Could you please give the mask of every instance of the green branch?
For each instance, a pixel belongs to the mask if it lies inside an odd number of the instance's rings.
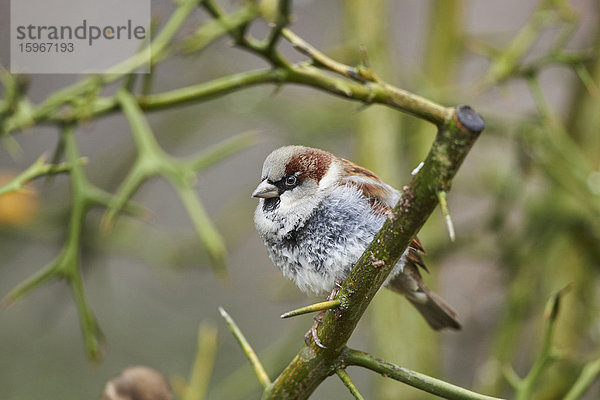
[[[497,398],[479,394],[434,378],[390,363],[379,359],[369,354],[357,350],[347,349],[343,354],[342,358],[345,365],[349,365],[360,366],[371,370],[419,389],[443,398],[453,400],[498,400]]]
[[[207,156],[196,158],[190,162],[183,162],[172,157],[160,148],[143,113],[132,94],[124,89],[120,89],[116,96],[125,115],[129,122],[138,152],[138,156],[133,166],[115,195],[103,218],[102,225],[105,230],[109,229],[113,224],[117,214],[126,202],[145,181],[154,176],[161,175],[171,183],[181,199],[192,221],[200,239],[210,255],[215,272],[219,278],[227,279],[225,262],[226,249],[224,242],[195,193],[192,182],[195,175],[195,168],[206,166],[208,161],[215,161],[237,149],[251,141],[238,141],[233,145],[229,142],[217,152],[213,152]]]
[[[295,65],[283,62],[275,62],[275,56],[245,42],[243,46],[274,63],[276,68],[245,72],[212,80],[207,82],[158,94],[141,96],[135,99],[142,110],[155,110],[176,107],[185,103],[206,101],[242,89],[261,84],[296,84],[308,86],[339,96],[366,104],[379,103],[417,116],[438,125],[443,124],[452,114],[451,109],[441,106],[422,97],[385,83],[374,77],[371,72],[364,69],[350,67],[332,60],[309,45],[286,28],[282,28],[282,34],[304,53],[310,56],[314,61],[340,76],[328,74],[317,68],[302,63]],[[32,123],[63,123],[76,120],[82,116],[81,110],[77,108],[68,110],[60,109],[59,106],[81,94],[96,90],[108,81],[89,78],[86,82],[56,93],[35,109],[26,121],[6,121],[6,131],[18,130]],[[116,96],[106,98],[94,98],[84,103],[85,118],[98,117],[119,110],[119,102]],[[218,18],[225,18],[221,13],[217,13]]]
[[[246,5],[228,15],[223,15],[203,25],[193,34],[184,40],[183,44],[185,53],[197,52],[202,49],[219,37],[229,32],[237,30],[247,24],[258,16],[258,8],[254,2],[248,2]]]
[[[244,353],[245,354],[254,370],[259,381],[264,388],[270,387],[271,382],[258,357],[235,322],[227,312],[221,307],[218,308],[221,315],[225,320],[230,330],[240,345]]]
[[[348,389],[355,399],[360,400],[364,400],[363,396],[360,393],[348,374],[344,369],[340,368],[336,370],[336,373],[341,380]]]
[[[77,307],[87,355],[92,360],[98,360],[101,355],[101,346],[104,337],[94,315],[87,302],[83,286],[80,263],[80,250],[83,227],[88,210],[93,206],[98,205],[98,194],[101,190],[93,186],[88,182],[81,165],[81,159],[74,138],[74,132],[72,126],[67,126],[62,133],[64,139],[67,161],[70,166],[71,194],[72,203],[68,227],[67,239],[59,255],[49,264],[37,273],[27,279],[10,291],[3,301],[6,305],[10,306],[38,287],[53,279],[64,279],[71,287]]]
[[[217,329],[215,325],[207,323],[203,323],[199,326],[197,341],[197,352],[192,370],[189,379],[189,383],[185,383],[181,388],[179,397],[183,400],[203,400],[206,396],[214,364],[217,347]]]
[[[520,63],[533,44],[538,40],[544,28],[554,24],[558,21],[563,20],[572,20],[575,13],[570,7],[567,2],[558,2],[554,0],[542,0],[532,16],[522,28],[508,46],[501,52],[492,58],[492,63],[489,69],[486,73],[480,80],[481,87],[487,88],[494,84],[501,83],[511,78],[520,73]]]
[[[248,71],[212,80],[208,82],[198,84],[158,94],[150,95],[140,99],[139,104],[142,109],[147,110],[156,110],[168,108],[187,103],[207,101],[230,93],[238,90],[251,87],[259,84],[272,83],[279,84],[285,82],[286,76],[285,71],[278,69],[261,69],[263,70]],[[107,103],[97,110],[101,113],[112,110],[115,104]]]
[[[47,155],[42,155],[29,167],[13,179],[2,186],[0,186],[0,195],[1,195],[11,192],[25,189],[25,185],[29,182],[41,176],[54,175],[60,173],[69,172],[73,166],[70,162],[66,162],[57,164],[46,164]],[[80,158],[74,161],[79,165],[85,164],[87,160],[84,158]]]
[[[600,374],[600,358],[592,361],[585,365],[580,375],[569,391],[565,396],[563,400],[576,400],[580,398],[596,380]]]
[[[557,358],[553,350],[553,341],[555,326],[559,311],[561,299],[564,294],[571,286],[567,286],[553,294],[546,304],[545,315],[545,328],[541,346],[540,353],[526,377],[521,380],[513,371],[509,370],[509,381],[513,386],[515,390],[515,400],[527,400],[532,397],[533,391],[542,374],[550,363]]]

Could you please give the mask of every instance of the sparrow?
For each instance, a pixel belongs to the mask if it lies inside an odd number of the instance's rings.
[[[276,266],[304,292],[318,295],[331,292],[338,282],[343,281],[382,226],[401,196],[400,192],[381,180],[371,171],[345,159],[319,149],[301,146],[285,146],[275,150],[267,156],[262,167],[261,181],[252,194],[259,202],[254,215],[256,229],[267,247],[270,258]],[[416,237],[394,267],[384,284],[386,288],[405,296],[433,329],[460,329],[456,313],[444,300],[427,288],[423,281],[420,269],[427,270],[421,256],[425,250]]]

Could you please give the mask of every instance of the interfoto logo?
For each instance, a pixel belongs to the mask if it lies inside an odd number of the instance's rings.
[[[150,51],[139,52],[149,43],[150,0],[11,0],[11,72],[16,73],[142,73],[149,72]],[[135,63],[125,61],[135,56]]]

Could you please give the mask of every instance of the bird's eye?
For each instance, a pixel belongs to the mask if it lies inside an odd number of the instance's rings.
[[[293,186],[295,185],[297,181],[297,177],[295,175],[291,175],[286,178],[285,182],[287,186]]]

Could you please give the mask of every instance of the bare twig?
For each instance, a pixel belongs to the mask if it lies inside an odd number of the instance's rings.
[[[24,189],[26,184],[36,178],[41,176],[45,176],[68,172],[71,170],[72,166],[69,162],[54,164],[46,164],[46,155],[41,155],[36,161],[36,162],[10,181],[0,187],[0,195],[7,193]],[[86,164],[87,160],[86,158],[80,158],[74,162],[80,165]]]
[[[364,398],[360,393],[348,374],[345,370],[346,369],[337,368],[336,373],[341,380],[348,389],[355,399],[360,400],[364,400]]]
[[[65,142],[67,161],[70,166],[70,171],[72,206],[69,221],[67,239],[60,253],[51,263],[18,285],[10,291],[3,301],[6,305],[10,306],[36,288],[53,279],[64,279],[71,286],[78,312],[86,351],[89,358],[95,361],[99,360],[104,336],[88,303],[84,291],[79,260],[80,254],[80,246],[83,227],[88,210],[93,206],[101,205],[105,206],[110,195],[90,184],[86,178],[80,162],[81,158],[76,145],[72,126],[66,126],[62,132]]]
[[[576,400],[580,398],[596,380],[600,374],[600,358],[586,364],[578,378],[569,391],[565,396],[563,400]]]
[[[264,388],[270,387],[271,382],[268,376],[256,354],[235,322],[225,310],[221,307],[218,308],[221,315],[225,320],[230,330],[240,345],[253,368],[256,374],[258,379]]]
[[[183,395],[181,396],[182,400],[202,400],[205,398],[213,368],[217,347],[217,329],[215,325],[207,323],[202,323],[199,328],[197,342],[197,352],[193,367],[189,378],[189,382],[185,387]]]
[[[354,365],[363,367],[371,370],[425,391],[432,394],[448,399],[461,400],[498,400],[497,398],[479,394],[434,378],[428,376],[390,363],[379,359],[369,354],[357,350],[347,349],[343,355],[343,360],[346,365]]]
[[[351,67],[336,61],[330,58],[305,41],[288,28],[282,29],[282,35],[300,52],[312,59],[316,66],[322,67],[338,74],[362,83],[367,81],[366,77],[362,76],[360,68]]]
[[[565,292],[570,289],[570,285],[552,294],[546,305],[544,316],[546,320],[544,332],[539,356],[536,360],[525,378],[519,379],[515,373],[511,373],[510,381],[515,389],[515,400],[526,400],[531,398],[534,388],[543,372],[549,363],[556,359],[556,355],[553,350],[553,341],[555,325],[559,312],[561,299]]]
[[[115,195],[106,212],[102,222],[103,230],[109,230],[113,224],[117,214],[126,201],[132,196],[142,183],[153,176],[160,175],[166,178],[173,186],[179,195],[190,217],[199,236],[212,259],[215,272],[221,279],[227,279],[225,260],[226,251],[223,239],[208,216],[202,204],[198,199],[193,188],[191,181],[194,175],[194,170],[189,169],[188,165],[172,157],[164,152],[157,143],[149,125],[134,98],[129,92],[120,89],[117,96],[125,115],[130,123],[131,129],[138,151],[138,157],[130,172]],[[197,168],[198,159],[191,164]]]
[[[270,54],[274,54],[277,44],[281,36],[283,30],[285,26],[289,24],[291,19],[290,15],[291,11],[291,0],[279,0],[278,10],[275,22],[275,26],[273,27],[267,40],[267,52]]]

